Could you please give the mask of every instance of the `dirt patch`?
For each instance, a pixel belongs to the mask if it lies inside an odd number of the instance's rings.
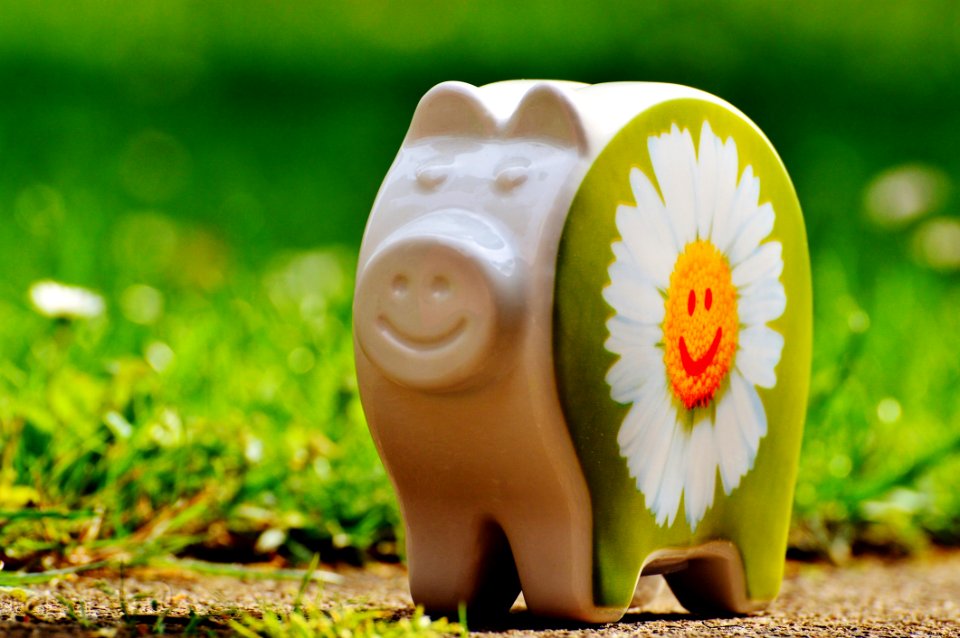
[[[521,610],[511,616],[509,627],[488,628],[478,633],[487,636],[605,636],[648,635],[666,636],[767,635],[794,636],[822,635],[845,636],[960,635],[960,552],[895,563],[864,559],[844,568],[789,563],[781,596],[768,611],[751,617],[719,619],[690,616],[666,590],[645,610],[633,610],[620,622],[598,627],[543,622]],[[104,572],[23,589],[5,590],[0,593],[0,636],[139,636],[160,631],[173,636],[187,631],[228,633],[227,619],[245,613],[257,614],[264,609],[289,609],[296,598],[299,582],[200,575],[176,570],[139,569],[120,579],[118,574]],[[341,571],[342,581],[334,584],[312,583],[303,597],[326,609],[350,607],[386,610],[400,616],[412,613],[403,570],[378,565],[372,569]]]

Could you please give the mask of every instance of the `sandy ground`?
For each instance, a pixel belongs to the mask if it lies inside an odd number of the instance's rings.
[[[911,636],[960,635],[960,553],[939,553],[911,561],[885,562],[874,559],[859,561],[842,568],[790,563],[780,597],[768,611],[751,617],[718,619],[690,616],[666,590],[645,610],[632,610],[621,622],[598,627],[550,623],[533,618],[523,610],[511,615],[509,627],[487,630],[477,635],[536,636],[729,636],[752,635],[802,636]],[[130,572],[122,581],[116,573],[93,574],[29,588],[0,591],[0,636],[135,636],[155,634],[160,626],[166,635],[178,635],[189,627],[191,611],[201,617],[192,622],[199,635],[227,633],[224,618],[239,613],[288,608],[296,597],[298,582],[242,579],[170,570],[143,569]],[[367,570],[341,571],[342,581],[335,584],[311,584],[305,595],[325,609],[347,606],[386,610],[399,616],[412,612],[404,574],[399,568],[377,566]]]

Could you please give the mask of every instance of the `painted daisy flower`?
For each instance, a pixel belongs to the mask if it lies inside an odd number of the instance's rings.
[[[761,440],[767,432],[767,417],[756,388],[773,388],[784,342],[782,336],[765,324],[783,315],[787,300],[780,278],[783,268],[781,242],[764,240],[773,230],[775,214],[770,203],[759,204],[760,182],[749,165],[739,174],[737,146],[732,138],[721,140],[704,121],[696,149],[690,131],[673,126],[669,132],[648,138],[648,148],[659,191],[638,167],[631,170],[630,181],[636,206],[620,205],[615,214],[621,240],[612,244],[615,259],[608,269],[610,280],[602,295],[616,312],[606,323],[610,335],[604,346],[619,357],[605,376],[614,401],[631,405],[618,433],[619,449],[659,526],[672,524],[682,501],[689,526],[694,530],[713,502],[718,470],[724,493],[729,495],[753,466]]]

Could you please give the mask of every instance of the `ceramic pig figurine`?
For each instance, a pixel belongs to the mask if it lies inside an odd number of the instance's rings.
[[[701,612],[744,613],[767,606],[780,587],[808,386],[811,344],[811,287],[804,224],[794,189],[770,142],[742,113],[712,95],[676,85],[645,83],[582,84],[517,81],[479,87],[451,81],[425,94],[371,212],[360,252],[354,310],[355,350],[361,397],[372,434],[399,497],[405,522],[411,596],[433,613],[455,613],[462,602],[472,616],[505,613],[521,591],[534,614],[594,622],[617,620],[633,602],[639,577],[662,573],[684,607]]]

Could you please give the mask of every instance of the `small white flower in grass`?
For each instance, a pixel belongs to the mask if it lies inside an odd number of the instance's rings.
[[[620,451],[659,526],[673,523],[683,498],[685,518],[694,530],[713,502],[718,470],[724,493],[729,495],[755,463],[760,441],[767,433],[767,418],[756,387],[774,388],[784,338],[765,324],[783,315],[787,300],[780,278],[783,268],[781,242],[763,240],[772,232],[775,216],[771,203],[759,204],[760,182],[749,165],[740,174],[735,140],[721,140],[704,121],[696,149],[690,131],[673,126],[669,132],[648,138],[648,149],[660,193],[640,169],[631,169],[630,181],[636,204],[619,206],[615,221],[622,239],[611,246],[615,258],[608,271],[611,282],[602,293],[616,313],[606,323],[610,335],[604,346],[619,357],[605,376],[614,400],[630,406],[617,437]]]
[[[269,553],[278,549],[287,539],[287,531],[276,528],[270,528],[261,533],[255,544],[255,550],[260,553]]]
[[[51,280],[44,280],[33,283],[29,291],[30,300],[37,311],[41,314],[52,318],[87,319],[99,316],[103,313],[105,306],[103,298],[95,292],[81,287],[65,285]]]
[[[244,455],[248,462],[255,464],[260,462],[263,457],[263,444],[261,440],[251,435],[246,437],[246,443],[244,449]]]

